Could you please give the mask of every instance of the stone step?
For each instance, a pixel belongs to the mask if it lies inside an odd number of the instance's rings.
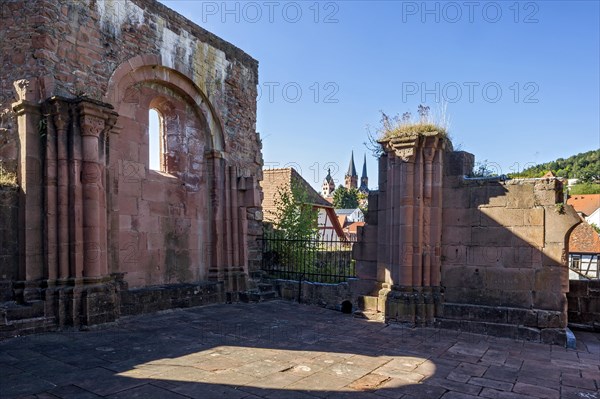
[[[435,323],[437,328],[452,330],[463,333],[475,335],[503,337],[518,340],[548,343],[566,346],[567,343],[566,328],[549,328],[541,329],[512,324],[484,322],[479,321],[461,320],[442,318],[436,318]]]
[[[378,304],[379,298],[376,296],[368,296],[364,295],[366,296],[360,296],[358,299],[358,304],[359,310],[368,311],[377,311],[378,309]]]
[[[0,339],[4,339],[18,336],[57,330],[55,318],[51,317],[35,317],[24,319],[11,321],[4,325],[0,325]]]
[[[260,270],[256,271],[253,271],[249,272],[249,277],[254,280],[260,280],[266,276],[266,274],[264,271]]]
[[[239,298],[241,302],[249,303],[250,302],[262,302],[278,298],[275,291],[261,291],[257,289],[255,290],[250,290],[239,294]]]
[[[358,310],[353,313],[354,318],[358,318],[365,319],[371,321],[384,322],[385,320],[385,316],[383,313],[375,311],[365,310]]]
[[[258,282],[257,287],[260,292],[269,292],[273,291],[273,286],[272,284],[264,283],[259,283]]]
[[[42,317],[45,315],[45,301],[33,301],[23,305],[17,304],[10,304],[5,307],[4,310],[7,322],[15,321],[20,320],[30,319]]]

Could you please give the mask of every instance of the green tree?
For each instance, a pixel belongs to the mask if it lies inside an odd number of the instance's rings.
[[[600,194],[600,184],[586,183],[581,183],[583,184],[578,184],[574,185],[569,188],[569,194],[572,195],[596,194]]]
[[[340,185],[333,193],[333,204],[336,209],[356,209],[359,205],[359,194],[358,190],[354,188],[348,189]]]
[[[554,161],[549,162],[529,167],[518,173],[508,174],[512,178],[523,178],[540,177],[549,171],[553,171],[557,176],[567,178],[577,178],[583,183],[590,183],[600,181],[600,150],[594,150],[574,155],[566,159],[560,158]]]
[[[313,270],[317,259],[318,245],[318,211],[310,203],[307,188],[293,181],[289,188],[280,188],[275,202],[275,214],[277,222],[273,224],[275,228],[272,236],[273,240],[269,240],[267,251],[275,254],[279,262],[289,271],[304,273]]]
[[[318,234],[318,211],[310,205],[308,191],[298,183],[292,182],[290,188],[280,188],[278,192],[278,196],[275,200],[275,211],[276,219],[275,228],[284,234],[284,237],[290,239],[315,239]]]

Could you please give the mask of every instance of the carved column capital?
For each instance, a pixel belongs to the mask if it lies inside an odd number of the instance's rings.
[[[89,136],[100,137],[100,134],[104,131],[105,127],[105,121],[100,117],[92,115],[81,115],[80,121],[81,133],[82,136]]]
[[[102,133],[106,133],[115,125],[117,118],[117,114],[113,111],[111,106],[107,104],[98,103],[87,100],[84,100],[78,103],[77,108],[79,112],[81,133],[82,136],[94,136],[100,138]]]
[[[405,134],[385,140],[380,142],[387,153],[392,153],[398,158],[405,162],[414,162],[416,153],[415,154],[415,149],[418,145],[419,134]]]
[[[120,128],[116,127],[116,125],[118,118],[118,113],[117,113],[113,111],[107,111],[107,110],[104,112],[105,116],[105,128],[104,132],[105,134],[112,133],[116,133],[116,134],[120,133]]]
[[[48,112],[49,111],[52,117],[54,124],[56,128],[59,132],[64,132],[67,128],[69,121],[69,108],[67,103],[58,99],[52,98]]]
[[[424,155],[427,161],[431,162],[435,155],[435,151],[439,148],[444,149],[446,140],[441,132],[433,131],[434,132],[414,133],[407,133],[383,140],[379,142],[387,153],[392,153],[405,162],[415,162],[416,154],[416,149],[420,147],[424,148]]]

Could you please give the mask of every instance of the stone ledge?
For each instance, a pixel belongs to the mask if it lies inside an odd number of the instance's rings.
[[[448,329],[468,333],[513,339],[527,341],[538,342],[557,345],[566,345],[567,341],[566,328],[551,328],[541,329],[510,324],[481,322],[475,321],[437,318],[435,324],[437,328]]]
[[[125,291],[121,291],[120,295],[121,299],[120,312],[121,316],[148,313],[175,308],[184,308],[188,307],[219,303],[225,303],[225,296],[223,283],[213,282],[203,282],[196,284],[183,284],[154,286],[136,289],[132,289]]]

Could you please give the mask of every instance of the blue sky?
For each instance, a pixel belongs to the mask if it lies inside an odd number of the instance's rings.
[[[342,182],[353,149],[359,172],[366,152],[371,188],[377,187],[376,161],[363,144],[367,139],[367,125],[374,131],[379,124],[381,110],[391,115],[410,111],[415,116],[418,104],[423,103],[436,110],[445,102],[454,146],[475,154],[476,158],[503,173],[600,147],[600,10],[598,1],[471,1],[442,2],[430,1],[298,1],[214,2],[161,0],[166,5],[247,52],[259,61],[260,93],[257,126],[263,141],[263,154],[266,167],[294,166],[315,187],[319,188],[329,166],[338,183]]]

